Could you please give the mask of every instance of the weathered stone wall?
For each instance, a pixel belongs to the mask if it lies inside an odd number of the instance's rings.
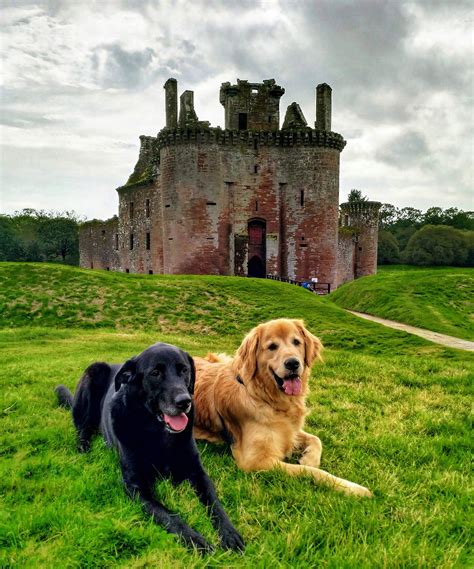
[[[335,288],[346,282],[354,280],[355,264],[355,258],[357,243],[357,236],[348,228],[340,228],[338,238],[337,263],[337,277],[336,279]]]
[[[94,220],[83,223],[79,229],[80,267],[83,268],[110,270],[120,270],[119,253],[116,248],[116,242],[118,231],[118,218],[115,216],[107,221]]]
[[[118,227],[120,259],[119,270],[126,272],[139,273],[162,273],[162,233],[161,204],[159,186],[156,182],[132,187],[125,187],[119,188],[119,220]]]

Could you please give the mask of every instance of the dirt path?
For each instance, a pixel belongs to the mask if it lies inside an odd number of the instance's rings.
[[[376,322],[388,327],[404,331],[408,333],[416,335],[428,340],[448,347],[466,350],[469,351],[474,351],[474,342],[473,342],[442,334],[428,330],[381,318],[367,314],[348,310],[352,314],[365,319]]]

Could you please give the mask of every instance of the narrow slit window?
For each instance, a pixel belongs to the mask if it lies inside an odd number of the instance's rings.
[[[147,218],[150,217],[150,200],[148,199],[146,199],[145,206],[145,213]]]
[[[247,113],[239,113],[238,116],[238,129],[241,130],[247,130]]]
[[[146,249],[149,250],[150,250],[150,245],[151,241],[150,236],[150,232],[147,232],[146,235]]]
[[[256,165],[254,167],[254,173],[257,174],[258,172],[259,167],[260,166]]]
[[[119,236],[117,232],[115,235],[115,250],[118,250],[119,248]]]
[[[256,199],[255,204],[255,210],[257,213],[258,209],[258,202]]]
[[[129,240],[129,249],[132,250],[133,250],[134,246],[134,234],[132,233],[130,233]]]
[[[300,205],[303,206],[304,206],[304,201],[305,197],[304,194],[304,190],[301,190],[300,193]]]

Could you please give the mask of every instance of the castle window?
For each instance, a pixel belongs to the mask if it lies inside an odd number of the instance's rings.
[[[110,267],[107,267],[106,270],[109,271],[110,271]]]
[[[150,217],[150,200],[148,199],[146,199],[145,206],[145,213],[147,218]]]
[[[272,116],[268,116],[268,123],[271,123],[272,121]]]
[[[134,246],[134,234],[132,233],[130,233],[129,240],[129,249],[132,250],[133,250]]]
[[[93,269],[93,263],[91,261],[90,265],[90,268]]]
[[[135,203],[131,202],[129,204],[129,209],[130,219],[132,220],[134,216],[134,204]]]
[[[206,202],[206,205],[216,205],[216,202],[208,202],[210,201]]]
[[[300,205],[303,206],[304,206],[304,190],[301,190],[300,193]]]
[[[239,113],[238,118],[238,129],[241,130],[247,130],[247,113]]]
[[[259,169],[259,166],[258,165],[254,165],[254,173],[257,174]]]
[[[106,232],[104,229],[101,231],[102,236],[105,236]]]
[[[128,268],[126,268],[125,271],[127,273],[129,273],[130,272]]]
[[[256,199],[255,204],[255,210],[257,213],[258,209],[258,202]]]
[[[146,234],[146,249],[149,250],[150,250],[150,234],[148,231]]]
[[[115,235],[115,250],[118,250],[119,248],[119,236],[117,232]]]
[[[149,270],[148,273],[148,274],[152,275],[153,274],[153,270]]]

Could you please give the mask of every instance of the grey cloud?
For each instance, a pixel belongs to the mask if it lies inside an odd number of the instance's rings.
[[[150,83],[156,74],[157,69],[153,67],[152,63],[156,55],[153,49],[147,48],[141,51],[127,52],[118,44],[100,46],[93,51],[92,58],[92,66],[96,76],[97,83],[104,88],[127,88],[132,89],[143,88],[145,83]],[[106,58],[102,68],[101,59]]]
[[[423,135],[415,131],[411,131],[400,135],[396,137],[391,141],[380,149],[376,154],[376,159],[391,165],[398,165],[408,166],[416,164],[423,165],[429,158],[429,147]]]

